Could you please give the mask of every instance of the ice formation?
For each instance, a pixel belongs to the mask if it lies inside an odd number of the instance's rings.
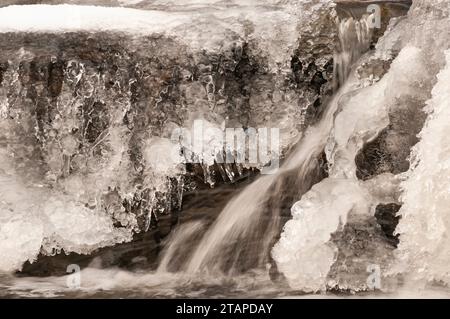
[[[427,73],[420,50],[413,47],[407,47],[401,51],[388,72],[378,83],[366,88],[355,90],[355,86],[350,86],[341,98],[342,108],[335,119],[327,147],[326,145],[330,177],[316,185],[292,208],[293,220],[287,223],[279,243],[274,248],[274,256],[279,268],[289,280],[291,285],[298,289],[317,291],[326,288],[328,273],[335,259],[337,247],[330,243],[331,235],[346,224],[350,214],[359,215],[367,215],[374,214],[374,205],[387,199],[372,197],[369,187],[373,188],[373,184],[366,185],[357,179],[355,159],[358,150],[363,144],[376,136],[380,130],[389,124],[388,110],[396,107],[396,100],[402,95],[409,95],[416,90],[416,83],[420,83]],[[400,91],[394,90],[394,82],[397,88],[402,87]],[[406,64],[415,66],[410,68],[405,68]]]
[[[4,209],[23,212],[19,215],[6,213],[2,217],[1,239],[11,244],[1,246],[3,259],[2,270],[20,269],[22,262],[34,260],[38,254],[51,255],[64,252],[89,253],[100,247],[131,240],[133,235],[157,226],[159,216],[180,208],[186,173],[186,168],[171,156],[176,147],[170,137],[175,128],[190,128],[193,120],[202,119],[211,128],[278,127],[281,132],[281,147],[286,151],[306,125],[305,117],[313,118],[319,111],[315,107],[331,90],[331,64],[335,33],[332,1],[276,1],[235,3],[231,8],[220,3],[212,7],[210,1],[175,3],[168,1],[144,1],[124,4],[151,10],[123,8],[64,5],[9,6],[0,9],[0,48],[3,58],[0,64],[0,114],[1,146],[4,165],[11,165],[2,177],[8,183],[15,183],[23,196],[13,196],[5,189]],[[214,156],[218,145],[208,136],[210,142],[200,156],[207,159],[201,168],[206,184],[215,185],[219,179],[234,182],[242,173],[242,167],[215,165]],[[15,243],[14,232],[28,228],[34,219],[35,228]],[[22,253],[13,253],[20,245]]]
[[[397,270],[404,274],[406,280],[416,283],[439,282],[450,284],[450,274],[448,270],[448,265],[450,257],[448,233],[450,225],[448,214],[450,204],[450,182],[449,178],[450,162],[450,141],[448,131],[448,120],[450,115],[449,98],[450,68],[450,51],[446,51],[447,66],[437,75],[438,80],[432,91],[432,97],[427,103],[426,111],[429,115],[426,124],[420,134],[421,141],[413,148],[412,166],[401,185],[403,191],[402,200],[404,204],[399,212],[401,218],[397,231],[400,235],[401,241],[396,255],[399,261]]]
[[[93,211],[75,202],[66,195],[53,193],[39,185],[26,185],[26,182],[17,178],[13,165],[6,151],[3,147],[0,151],[0,158],[2,165],[0,173],[0,235],[1,243],[0,252],[2,257],[0,261],[0,269],[5,272],[20,269],[24,261],[35,259],[38,253],[42,250],[49,254],[53,254],[59,251],[86,253],[100,247],[131,239],[130,234],[125,229],[115,228],[111,219],[106,213],[99,211]]]
[[[400,244],[394,256],[387,261],[382,259],[388,253],[380,247],[378,255],[371,256],[368,262],[381,266],[383,279],[391,274],[393,269],[410,279],[448,282],[448,273],[444,266],[448,259],[445,213],[448,200],[448,190],[445,183],[445,170],[447,166],[444,116],[447,107],[445,87],[448,83],[448,68],[440,72],[438,83],[433,90],[433,96],[426,109],[430,116],[420,136],[421,140],[413,152],[410,172],[400,175],[393,171],[361,181],[356,175],[357,169],[355,159],[363,145],[383,135],[383,130],[395,130],[399,126],[403,126],[403,132],[394,134],[385,140],[386,147],[394,153],[409,145],[404,138],[413,127],[421,124],[417,120],[434,84],[436,72],[444,66],[443,50],[447,48],[448,34],[444,31],[449,25],[449,5],[447,1],[414,1],[408,17],[400,21],[394,20],[387,33],[378,43],[375,51],[358,63],[353,72],[360,75],[366,61],[373,65],[378,60],[393,61],[388,72],[378,81],[366,82],[364,77],[357,79],[355,87],[349,89],[348,93],[340,100],[341,109],[337,114],[326,150],[331,176],[318,184],[297,203],[292,208],[293,219],[286,224],[280,240],[273,250],[273,255],[281,272],[286,276],[291,287],[308,291],[318,291],[337,286],[341,289],[368,289],[365,282],[357,283],[357,268],[353,268],[353,282],[349,283],[339,278],[330,277],[332,265],[336,262],[337,251],[345,247],[337,247],[332,239],[335,233],[344,232],[345,226],[357,220],[356,215],[374,216],[376,206],[380,203],[404,203],[398,214],[401,218],[397,231],[400,235]],[[347,260],[363,258],[360,251],[358,257],[350,257],[347,252]],[[398,199],[401,190],[405,193]],[[402,179],[401,189],[397,186]],[[355,266],[358,262],[346,265]],[[337,273],[346,271],[337,269]]]

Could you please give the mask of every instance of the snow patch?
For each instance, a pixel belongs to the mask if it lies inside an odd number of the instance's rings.
[[[165,12],[114,7],[85,6],[69,5],[30,5],[28,6],[13,6],[5,7],[0,9],[0,32],[52,32],[101,31],[111,31],[137,33],[163,32],[188,21],[188,17],[184,15],[173,13],[169,14]]]

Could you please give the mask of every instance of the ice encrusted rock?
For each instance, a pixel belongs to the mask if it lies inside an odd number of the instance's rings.
[[[385,36],[380,40],[370,58],[363,59],[361,63],[393,61],[388,72],[382,72],[382,78],[369,83],[362,77],[355,84],[356,91],[350,92],[340,101],[341,109],[336,118],[332,135],[327,147],[327,159],[330,164],[330,177],[317,185],[293,207],[293,220],[287,223],[279,243],[274,248],[273,254],[279,268],[293,288],[311,291],[330,289],[356,291],[373,289],[366,281],[369,275],[366,268],[375,265],[381,270],[381,289],[388,289],[393,285],[389,276],[401,274],[408,280],[441,281],[448,284],[448,272],[444,265],[448,262],[446,208],[448,204],[448,188],[445,181],[448,160],[444,123],[447,94],[444,89],[448,84],[448,69],[441,71],[438,83],[433,90],[433,97],[428,104],[429,118],[420,136],[421,142],[414,148],[410,172],[401,175],[402,170],[393,165],[378,169],[375,174],[367,175],[365,181],[357,180],[355,158],[359,151],[368,143],[379,137],[381,132],[388,132],[383,138],[384,147],[392,154],[404,153],[404,148],[412,148],[414,140],[402,138],[420,130],[423,121],[418,120],[436,82],[436,74],[446,66],[444,52],[449,46],[449,1],[414,1],[407,18],[393,20]],[[372,226],[376,209],[380,203],[404,204],[397,214],[401,217],[398,228],[400,244],[397,251],[379,236],[380,230]],[[367,249],[367,235],[372,237],[371,243],[377,249]],[[359,232],[365,233],[366,239],[362,240],[355,235]],[[361,245],[353,245],[342,240],[346,238]],[[330,194],[341,194],[334,202]],[[317,252],[306,257],[306,251]],[[402,189],[405,193],[399,198]],[[361,70],[362,64],[355,68]]]
[[[33,260],[42,249],[48,254],[52,254],[62,249],[80,253],[89,251],[100,246],[113,244],[117,242],[131,240],[131,234],[123,228],[114,228],[112,220],[108,214],[99,210],[94,211],[75,201],[68,196],[37,185],[27,186],[15,172],[14,165],[6,151],[2,149],[0,153],[1,166],[0,175],[0,233],[2,258],[0,260],[0,269],[9,271],[21,268],[22,263],[26,260]]]
[[[449,284],[448,270],[446,264],[448,264],[448,225],[446,217],[448,210],[449,193],[446,180],[449,159],[447,150],[449,143],[447,136],[445,120],[448,116],[449,55],[450,37],[448,30],[450,26],[450,2],[439,0],[429,1],[415,0],[406,20],[401,21],[391,34],[386,37],[386,42],[401,45],[405,43],[412,43],[421,48],[427,56],[427,64],[430,72],[436,76],[428,83],[429,99],[424,105],[424,110],[427,114],[427,120],[419,135],[420,141],[412,150],[410,159],[411,165],[409,171],[404,174],[402,183],[400,187],[403,192],[401,199],[403,205],[398,213],[401,218],[396,231],[400,236],[400,243],[398,249],[395,253],[396,260],[389,274],[400,274],[404,277],[404,281],[412,287],[418,289],[422,288],[422,284],[433,283]]]
[[[447,66],[438,74],[438,81],[432,90],[432,97],[427,104],[428,119],[420,135],[420,142],[413,148],[412,165],[410,171],[406,174],[407,178],[401,185],[404,192],[402,196],[403,205],[399,212],[401,218],[397,231],[400,235],[401,241],[397,253],[398,263],[393,270],[405,274],[405,280],[411,283],[441,282],[446,285],[450,284],[450,274],[448,270],[448,265],[450,260],[449,245],[449,237],[450,223],[449,218],[450,196],[450,138],[448,128],[448,121],[450,114],[449,100],[450,70],[450,51],[446,51]]]
[[[377,83],[372,86],[356,90],[357,80],[348,90],[347,97],[343,96],[342,110],[337,114],[326,150],[327,159],[329,164],[329,177],[316,185],[293,206],[293,219],[286,224],[280,240],[274,248],[273,254],[279,268],[284,274],[293,288],[309,291],[325,290],[329,280],[328,274],[337,256],[338,247],[331,240],[334,233],[342,231],[344,226],[352,222],[352,217],[360,222],[362,216],[373,216],[377,205],[381,202],[395,200],[389,192],[397,184],[394,177],[389,175],[379,175],[377,179],[361,182],[356,176],[356,164],[354,160],[359,148],[389,123],[388,115],[398,106],[397,100],[401,95],[409,97],[420,94],[416,84],[428,79],[421,52],[417,48],[406,47],[392,64],[388,73]],[[394,89],[394,81],[400,90]],[[380,257],[386,252],[380,250]]]
[[[199,3],[182,6],[160,3],[152,10],[73,6],[13,6],[0,9],[0,147],[2,156],[1,177],[5,182],[0,189],[3,195],[1,228],[2,258],[1,270],[18,269],[25,260],[33,260],[39,252],[48,256],[60,252],[89,253],[100,247],[131,240],[134,233],[156,227],[160,214],[169,214],[181,205],[185,167],[169,161],[166,151],[172,148],[170,137],[175,128],[190,128],[194,119],[202,119],[214,127],[280,127],[283,148],[288,147],[306,124],[307,114],[312,119],[322,98],[331,92],[331,62],[334,43],[334,7],[331,1],[271,1],[226,7],[205,1],[197,11]],[[233,175],[227,167],[224,174]]]

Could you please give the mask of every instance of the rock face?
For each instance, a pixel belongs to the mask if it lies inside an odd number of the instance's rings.
[[[0,36],[0,141],[2,164],[0,174],[2,180],[14,186],[11,191],[2,185],[1,190],[5,195],[0,208],[5,212],[2,222],[2,235],[5,239],[6,259],[0,266],[4,270],[18,269],[25,260],[33,261],[38,254],[53,255],[59,252],[85,254],[102,247],[132,240],[133,235],[160,226],[162,220],[167,220],[166,230],[173,222],[173,218],[163,218],[181,209],[183,189],[234,181],[247,169],[260,168],[262,164],[225,166],[213,163],[186,165],[173,161],[169,153],[176,145],[170,138],[175,128],[190,128],[194,119],[202,119],[215,128],[275,127],[280,129],[282,152],[290,147],[295,138],[319,113],[322,100],[331,94],[332,54],[334,45],[335,15],[332,2],[323,4],[316,10],[310,10],[316,1],[308,1],[299,5],[293,2],[284,5],[237,7],[226,11],[214,9],[202,13],[188,12],[155,12],[116,8],[60,7],[56,6],[10,7],[1,9]],[[35,223],[34,231],[17,240],[13,238],[15,232],[23,232]],[[32,11],[33,19],[19,21]],[[196,182],[195,176],[200,175],[204,182]],[[79,15],[79,20],[68,19],[74,15]],[[23,248],[23,255],[13,253]],[[135,22],[122,25],[127,19]]]

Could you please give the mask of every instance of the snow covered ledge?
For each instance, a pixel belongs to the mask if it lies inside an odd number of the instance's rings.
[[[134,34],[147,34],[157,32],[168,32],[174,28],[190,21],[193,17],[183,14],[171,13],[167,13],[159,11],[151,11],[117,7],[66,5],[33,5],[19,6],[15,5],[6,7],[0,9],[0,32],[75,32],[79,31],[98,32],[106,31],[127,32]]]

